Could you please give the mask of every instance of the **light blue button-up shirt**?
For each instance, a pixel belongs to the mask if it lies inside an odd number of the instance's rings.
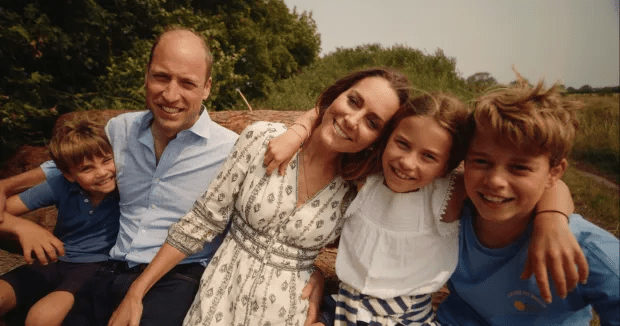
[[[111,259],[128,261],[130,266],[151,261],[166,239],[169,226],[189,211],[195,201],[206,189],[232,148],[237,138],[236,134],[212,121],[205,109],[193,127],[178,133],[176,138],[168,143],[158,163],[156,161],[153,138],[150,129],[152,114],[148,111],[126,113],[110,119],[106,127],[106,132],[113,147],[117,181],[120,195],[120,229],[116,243],[110,252]],[[198,262],[206,265],[221,243],[221,236],[206,245],[203,251],[185,259],[183,263]]]

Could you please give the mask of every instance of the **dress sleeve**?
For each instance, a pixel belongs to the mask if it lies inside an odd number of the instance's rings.
[[[234,207],[239,192],[242,187],[254,156],[258,154],[267,138],[279,129],[284,130],[284,126],[266,122],[258,122],[248,127],[241,133],[228,157],[220,169],[215,179],[212,180],[206,192],[198,198],[189,212],[169,228],[168,235],[166,242],[189,256],[201,250],[206,242],[211,241],[216,236],[224,231]]]

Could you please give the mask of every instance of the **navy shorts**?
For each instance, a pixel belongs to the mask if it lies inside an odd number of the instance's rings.
[[[95,276],[97,271],[101,267],[101,262],[89,263],[74,263],[61,261],[57,261],[44,266],[37,262],[31,265],[24,265],[14,269],[3,275],[0,278],[10,284],[16,295],[16,302],[18,306],[31,306],[39,300],[51,292],[56,291],[66,291],[74,294]]]

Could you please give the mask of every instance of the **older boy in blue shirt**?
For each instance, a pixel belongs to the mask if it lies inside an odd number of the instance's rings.
[[[554,87],[546,91],[540,83],[533,89],[526,87],[513,87],[488,94],[478,101],[471,118],[471,125],[474,133],[465,162],[464,182],[467,193],[471,201],[466,204],[462,214],[459,242],[459,263],[448,284],[451,293],[438,309],[437,318],[442,325],[589,325],[592,307],[600,315],[601,325],[620,325],[619,277],[619,243],[617,238],[574,213],[571,217],[569,224],[589,263],[589,275],[586,283],[580,284],[564,298],[554,297],[550,303],[543,300],[533,277],[523,280],[519,277],[521,269],[527,258],[527,250],[531,236],[534,207],[544,190],[555,183],[563,174],[568,164],[566,158],[573,141],[577,124],[574,117],[572,104],[563,99]]]
[[[0,277],[0,312],[4,313],[18,306],[18,311],[27,311],[26,325],[60,325],[74,302],[74,295],[95,273],[100,266],[100,262],[108,260],[108,254],[116,240],[119,227],[119,197],[116,188],[116,171],[111,147],[104,132],[103,122],[70,121],[59,129],[50,143],[50,154],[62,174],[50,177],[45,182],[22,193],[7,199],[5,219],[0,225],[0,230],[17,235],[23,248],[25,259],[29,264],[15,269]],[[37,232],[30,232],[24,226],[33,222],[13,216],[54,204],[58,209],[57,221],[53,234],[39,228]],[[31,256],[34,251],[39,261],[34,263]]]

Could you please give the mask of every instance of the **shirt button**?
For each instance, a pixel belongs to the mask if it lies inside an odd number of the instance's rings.
[[[93,210],[90,210],[89,213],[90,214],[92,215],[94,212]]]
[[[84,202],[87,203],[90,201],[88,199],[84,199]]]

